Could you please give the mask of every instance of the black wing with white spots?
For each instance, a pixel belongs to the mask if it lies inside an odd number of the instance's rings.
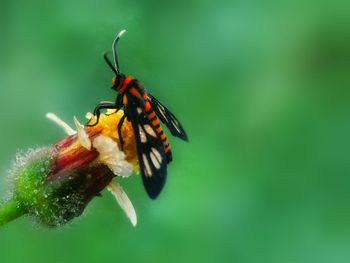
[[[149,100],[154,109],[156,114],[161,121],[167,126],[173,136],[175,136],[185,141],[188,141],[188,137],[185,131],[180,123],[174,115],[169,110],[150,94],[148,94]]]
[[[125,112],[131,122],[134,132],[138,156],[140,172],[142,176],[144,186],[150,198],[154,199],[158,196],[165,184],[167,173],[167,162],[164,147],[161,140],[152,126],[149,120],[142,109],[142,105],[138,99],[131,95],[127,94],[128,104],[125,110]]]

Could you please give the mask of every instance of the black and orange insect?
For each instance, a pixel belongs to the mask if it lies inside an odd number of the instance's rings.
[[[120,72],[120,70],[117,53],[117,44],[125,29],[117,35],[112,45],[114,64],[108,59],[107,53],[104,54],[104,59],[115,75],[112,80],[113,86],[111,88],[118,92],[115,102],[100,102],[93,111],[96,118],[95,126],[98,123],[100,115],[100,111],[104,109],[114,109],[117,111],[123,108],[124,114],[118,125],[118,133],[121,146],[123,147],[123,140],[121,130],[125,118],[131,122],[134,132],[135,139],[137,147],[138,160],[144,186],[149,196],[154,199],[159,195],[165,183],[167,174],[167,164],[172,161],[172,154],[168,140],[159,122],[159,120],[167,126],[173,136],[179,137],[183,140],[188,141],[188,137],[181,124],[173,114],[147,91],[139,81],[131,76],[126,76]]]

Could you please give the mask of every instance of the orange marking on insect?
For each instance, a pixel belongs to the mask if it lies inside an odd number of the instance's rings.
[[[139,98],[141,97],[141,96],[140,92],[135,88],[133,87],[131,88],[130,89],[130,93],[135,96]]]
[[[147,101],[146,100],[144,107],[145,107],[145,111],[147,112],[151,110],[151,104]]]
[[[148,96],[146,92],[145,92],[143,96],[144,100],[148,100]]]
[[[161,136],[161,140],[164,140],[166,137],[164,133],[162,134],[161,134],[160,138]]]
[[[160,133],[162,130],[161,126],[160,128],[159,126],[156,130],[157,133]]]
[[[116,77],[114,76],[112,79],[112,85],[115,85],[116,81]]]
[[[128,101],[127,100],[127,96],[123,96],[123,104],[126,105],[127,105]]]
[[[155,126],[159,124],[159,123],[158,119],[156,119],[152,121],[152,125]]]
[[[133,79],[133,77],[131,76],[127,76],[124,80],[122,85],[120,89],[120,91],[122,94],[125,90],[127,86]]]
[[[154,111],[152,111],[148,116],[148,117],[150,120],[154,118],[156,115]]]
[[[170,146],[166,147],[165,146],[165,151],[167,154],[170,150]]]

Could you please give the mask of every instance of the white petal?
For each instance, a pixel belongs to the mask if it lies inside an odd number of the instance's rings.
[[[95,138],[93,142],[93,146],[99,153],[99,157],[100,161],[109,167],[112,172],[116,175],[126,177],[130,176],[133,172],[133,165],[129,163],[125,160],[125,155],[119,148],[117,143],[109,137],[102,135],[100,135]]]
[[[95,116],[90,112],[87,112],[85,116],[87,119],[90,119]]]
[[[69,134],[67,135],[72,135],[76,133],[76,131],[74,130],[65,122],[56,115],[53,113],[50,112],[46,114],[46,116],[47,118],[55,123],[63,129],[65,133]]]
[[[107,188],[114,196],[116,200],[127,216],[130,220],[133,226],[135,227],[137,223],[137,216],[134,208],[130,200],[127,195],[123,190],[121,186],[117,183],[111,182],[107,187]]]
[[[89,150],[91,150],[91,142],[88,135],[85,130],[83,125],[80,124],[76,117],[73,118],[73,119],[77,129],[79,143],[85,148]]]

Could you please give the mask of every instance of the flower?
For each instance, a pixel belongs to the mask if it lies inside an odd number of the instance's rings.
[[[27,153],[18,155],[12,171],[12,179],[13,187],[11,198],[0,207],[0,226],[24,214],[28,214],[42,224],[48,226],[53,227],[65,224],[82,213],[87,205],[95,196],[99,196],[101,191],[106,188],[112,193],[135,227],[137,222],[136,213],[128,197],[119,184],[112,181],[115,176],[129,177],[138,166],[136,147],[132,128],[130,122],[124,121],[121,131],[124,143],[122,152],[120,148],[117,127],[120,119],[123,115],[122,110],[115,112],[109,112],[102,114],[97,125],[93,126],[82,126],[74,116],[74,121],[77,132],[52,113],[48,113],[47,117],[62,127],[68,136],[52,145],[28,151]],[[88,114],[92,122],[95,122],[95,117]]]

